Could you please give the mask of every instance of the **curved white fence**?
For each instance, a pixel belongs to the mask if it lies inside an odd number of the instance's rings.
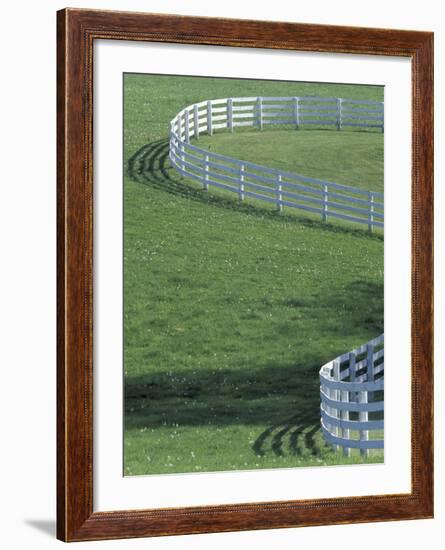
[[[383,102],[322,97],[242,97],[209,100],[187,106],[174,117],[170,124],[170,136],[169,157],[172,164],[180,174],[200,182],[207,191],[212,186],[236,193],[241,201],[248,197],[275,204],[280,212],[285,207],[295,208],[321,215],[323,222],[335,218],[367,226],[370,232],[375,227],[384,228],[383,194],[337,183],[304,176],[210,152],[190,143],[193,137],[197,142],[201,134],[213,135],[213,131],[222,129],[233,132],[236,127],[253,127],[260,130],[269,125],[293,125],[297,130],[306,125],[335,126],[339,131],[346,127],[377,128],[384,132]]]
[[[384,408],[383,392],[384,388],[384,334],[359,347],[332,360],[320,369],[321,425],[325,440],[337,449],[341,447],[345,455],[350,456],[350,449],[360,449],[362,455],[367,455],[370,449],[381,449],[385,446],[383,438],[369,438],[370,432],[380,436],[384,428],[383,412]]]

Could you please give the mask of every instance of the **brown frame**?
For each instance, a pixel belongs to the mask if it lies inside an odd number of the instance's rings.
[[[222,19],[151,14],[65,9],[57,13],[58,121],[57,125],[58,223],[58,304],[57,537],[65,541],[86,540],[292,527],[301,526],[426,518],[433,517],[433,167],[433,33],[426,32]],[[92,122],[93,42],[97,39],[165,42],[324,52],[334,52],[409,57],[412,62],[412,432],[411,493],[401,494],[179,508],[105,512],[93,512],[93,473],[92,464],[93,442],[93,238],[92,229],[93,207]]]

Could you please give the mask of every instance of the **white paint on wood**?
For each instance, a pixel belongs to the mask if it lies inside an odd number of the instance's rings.
[[[256,109],[257,113],[257,124],[259,129],[262,130],[263,126],[263,122],[262,103],[262,98],[258,96],[257,101]]]
[[[221,126],[224,127],[228,127],[228,121],[227,114],[223,114],[221,115],[212,115],[212,121],[214,122],[225,121],[225,123]]]
[[[189,123],[189,111],[187,110],[186,109],[184,114],[185,116],[184,126],[185,132],[185,140],[188,144],[190,140]]]
[[[242,201],[243,201],[245,197],[244,192],[244,165],[241,165],[240,167],[239,182],[239,192],[238,190],[239,200]]]
[[[341,391],[340,394],[342,402],[349,403],[349,391]],[[349,428],[342,428],[342,434],[341,434],[343,438],[349,440],[350,436],[350,432]],[[342,410],[340,415],[342,420],[349,421],[349,410]],[[350,456],[350,447],[343,446],[343,452],[344,456]]]
[[[227,101],[227,126],[229,131],[233,133],[233,112],[232,108],[233,106],[233,102],[232,98],[228,98]]]
[[[245,122],[240,122],[234,121],[234,126],[240,127],[245,126],[255,126],[256,124],[255,120],[253,118],[251,121]]]
[[[208,184],[209,178],[209,156],[207,155],[205,155],[205,173],[203,185],[204,190],[208,191],[209,187],[209,182]]]
[[[181,149],[182,153],[181,157],[182,161],[182,169],[184,173],[185,171],[185,155],[184,146],[185,145],[181,144]]]
[[[300,104],[299,97],[294,97],[293,100],[293,106],[295,122],[296,129],[298,130],[300,126]]]
[[[254,118],[254,113],[253,111],[249,113],[238,113],[234,112],[232,115],[234,121],[242,119],[250,119]]]
[[[212,124],[212,101],[208,100],[210,101],[207,101],[207,131],[209,136],[211,136],[213,135]]]
[[[369,196],[369,200],[370,204],[368,214],[368,228],[369,232],[372,232],[373,228],[373,223],[374,219],[373,215],[374,209],[373,203],[374,199],[373,195],[370,191]]]
[[[329,188],[327,184],[326,183],[323,187],[324,194],[323,195],[323,212],[322,216],[323,222],[327,222],[328,216],[327,217],[328,207]]]
[[[253,114],[254,110],[254,105],[242,105],[240,106],[234,105],[233,104],[232,109],[234,113],[241,112],[249,112]]]
[[[367,379],[369,382],[373,382],[375,377],[374,374],[374,348],[373,344],[368,344],[367,347],[367,357],[366,361],[367,367]]]
[[[342,124],[342,100],[341,98],[337,98],[337,112],[336,116],[337,130],[341,130]]]
[[[368,392],[359,392],[358,400],[360,404],[368,403]],[[368,411],[360,411],[359,414],[359,422],[368,422]],[[369,437],[369,433],[368,430],[362,430],[358,433],[360,433],[360,441],[368,441]],[[361,455],[366,457],[369,456],[369,451],[366,449],[361,449]]]
[[[277,210],[280,212],[284,211],[283,210],[282,197],[282,183],[281,185],[282,179],[282,177],[279,173],[277,176],[277,184],[276,182],[277,190]]]
[[[194,106],[194,118],[193,116],[194,125],[193,123],[194,129],[194,137],[197,139],[199,139],[199,119],[198,106],[196,103]]]
[[[333,370],[333,376],[334,380],[339,381],[340,379],[340,361],[334,361]],[[341,394],[339,390],[333,390],[333,396],[335,401],[339,402]],[[334,418],[339,419],[341,414],[340,408],[336,407],[333,414]],[[336,437],[340,436],[340,429],[336,426],[334,426],[334,433]],[[339,451],[341,447],[337,445],[335,450]]]

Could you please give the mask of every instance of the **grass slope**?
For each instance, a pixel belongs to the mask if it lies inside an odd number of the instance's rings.
[[[125,75],[124,153],[127,168],[124,184],[125,225],[124,246],[125,474],[130,475],[159,473],[321,465],[361,461],[356,453],[351,459],[342,458],[325,445],[319,430],[319,403],[318,370],[325,361],[379,334],[383,329],[383,237],[335,225],[325,225],[298,215],[279,215],[265,208],[242,204],[218,194],[207,193],[177,175],[168,162],[167,122],[185,105],[208,98],[241,95],[285,95],[310,94],[381,99],[380,88],[215,79]],[[381,160],[372,162],[370,147],[355,147],[352,139],[349,150],[357,180],[380,182]],[[334,180],[343,166],[331,166],[334,151],[316,161],[315,157],[305,161]],[[213,138],[221,149],[233,147],[223,134]],[[266,162],[289,162],[271,153]],[[382,460],[382,453],[375,453],[370,460]],[[326,147],[337,147],[329,136]],[[335,139],[347,134],[335,133]]]

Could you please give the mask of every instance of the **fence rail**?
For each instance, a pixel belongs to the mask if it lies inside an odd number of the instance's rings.
[[[384,426],[383,414],[384,408],[384,334],[359,347],[332,360],[320,369],[321,425],[323,434],[326,441],[337,449],[342,448],[344,455],[349,456],[352,448],[360,449],[361,454],[367,456],[370,449],[381,449],[385,446],[383,438],[369,438],[370,432],[383,432]]]
[[[336,126],[339,131],[346,126],[384,129],[383,103],[371,101],[321,97],[244,97],[208,100],[184,107],[170,123],[170,161],[180,174],[200,182],[207,191],[212,186],[236,193],[241,201],[248,197],[273,203],[280,212],[285,207],[295,208],[320,215],[325,222],[333,218],[366,225],[371,232],[375,227],[384,228],[383,194],[333,182],[308,177],[217,154],[198,147],[196,143],[202,134],[213,135],[214,131],[221,129],[231,132],[237,127],[248,126],[262,130],[265,125],[292,124],[297,130],[305,125]],[[191,138],[195,139],[195,146],[190,143]]]

